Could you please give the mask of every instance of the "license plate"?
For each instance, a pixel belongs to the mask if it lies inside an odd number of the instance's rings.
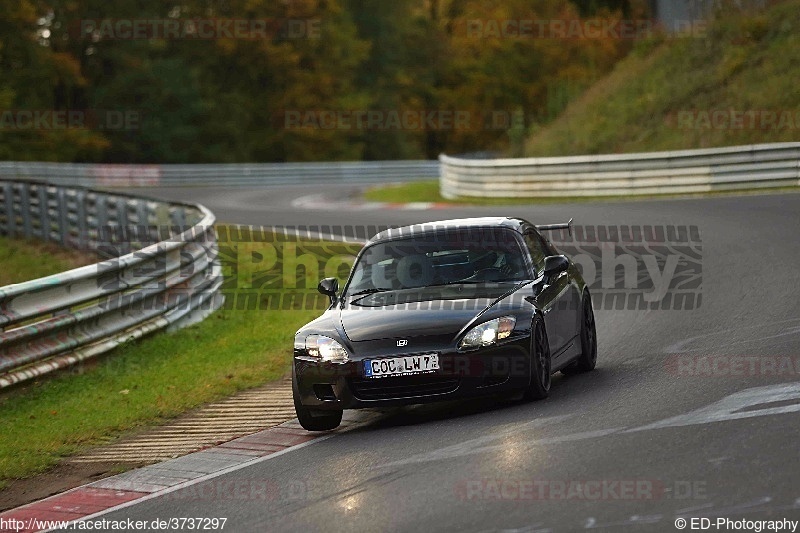
[[[427,354],[423,355],[407,356],[390,358],[363,360],[365,377],[375,378],[390,376],[398,376],[419,374],[432,372],[439,369],[439,362],[437,354]]]

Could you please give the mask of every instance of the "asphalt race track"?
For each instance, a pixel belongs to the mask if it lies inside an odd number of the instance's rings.
[[[294,209],[291,201],[321,188],[288,187],[275,189],[199,188],[150,191],[157,196],[204,202],[222,221],[259,225],[362,224],[403,224],[486,214],[522,216],[536,223],[564,222],[572,216],[579,225],[696,225],[702,237],[702,306],[691,310],[598,310],[598,370],[576,377],[555,376],[550,398],[532,404],[490,400],[390,410],[373,422],[207,481],[106,514],[104,518],[146,520],[171,517],[227,517],[227,531],[569,531],[592,529],[676,531],[676,520],[702,517],[775,520],[800,518],[800,251],[800,193],[592,204],[453,208],[432,211],[370,210],[348,212]],[[325,187],[331,197],[347,197],[353,187]],[[270,486],[269,498],[252,488]],[[676,370],[676,358],[689,366]]]

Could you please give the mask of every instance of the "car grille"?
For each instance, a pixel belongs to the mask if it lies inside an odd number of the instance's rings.
[[[419,376],[403,376],[369,379],[354,379],[349,382],[353,393],[357,398],[365,400],[392,399],[407,398],[448,393],[455,391],[459,385],[459,380],[448,377],[425,375]]]

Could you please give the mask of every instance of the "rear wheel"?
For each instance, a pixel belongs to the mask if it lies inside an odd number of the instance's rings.
[[[295,385],[293,382],[293,397],[294,405],[298,420],[301,426],[308,431],[325,431],[337,428],[341,423],[343,412],[342,410],[325,411],[312,409],[302,405]]]
[[[538,315],[534,317],[532,330],[533,334],[531,346],[531,371],[530,384],[525,392],[525,398],[529,400],[537,400],[546,398],[549,393],[551,382],[551,356],[546,332],[543,319]]]
[[[569,375],[591,371],[596,367],[597,357],[597,351],[596,330],[591,298],[588,292],[584,293],[582,313],[580,337],[582,352],[575,362],[562,370],[562,372]]]

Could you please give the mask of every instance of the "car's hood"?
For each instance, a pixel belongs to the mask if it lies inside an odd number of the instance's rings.
[[[356,342],[394,338],[406,338],[439,335],[454,336],[477,316],[483,313],[500,299],[514,290],[515,284],[497,284],[491,287],[453,289],[449,288],[433,293],[422,294],[384,293],[371,296],[339,309],[339,318],[347,336],[351,341]]]

